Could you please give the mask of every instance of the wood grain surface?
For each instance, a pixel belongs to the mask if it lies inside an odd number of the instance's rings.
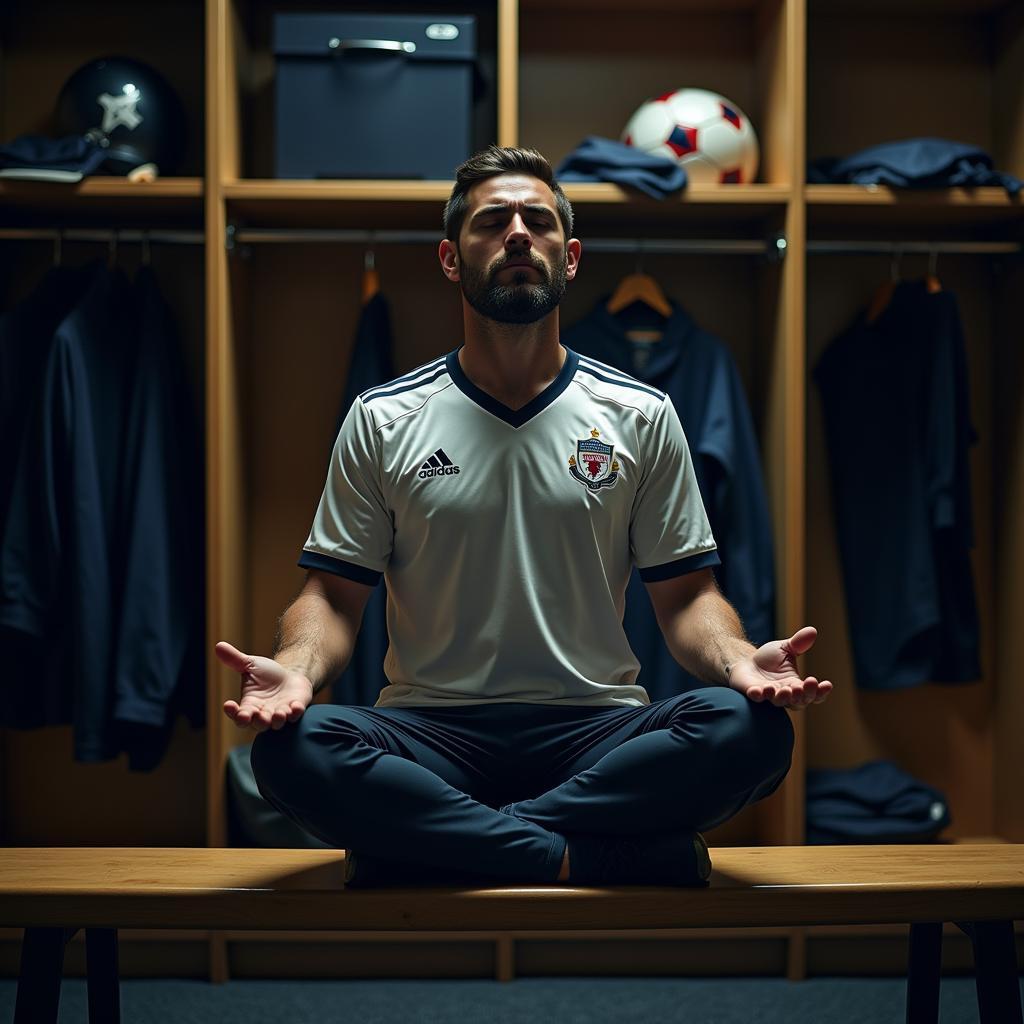
[[[517,929],[706,927],[1013,919],[1024,917],[1024,845],[1017,844],[743,847],[712,849],[714,873],[708,888],[626,886],[586,888],[557,884],[491,884],[481,887],[344,889],[344,850],[137,848],[9,848],[0,850],[0,926],[57,925],[166,928],[349,929],[407,930],[500,928]]]

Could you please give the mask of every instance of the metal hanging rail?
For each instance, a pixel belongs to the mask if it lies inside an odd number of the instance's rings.
[[[107,242],[126,243],[145,242],[167,244],[204,244],[207,238],[204,231],[192,231],[149,229],[35,229],[5,228],[0,230],[0,240],[31,240]]]
[[[656,254],[719,254],[764,255],[780,259],[786,251],[787,241],[783,234],[767,239],[592,238],[583,236],[584,251]],[[232,249],[235,244],[320,242],[367,245],[439,243],[441,236],[439,231],[421,231],[334,229],[239,228],[229,224],[227,246]],[[1015,242],[917,241],[808,240],[806,246],[808,253],[876,253],[1019,254],[1024,252],[1024,244]]]
[[[441,238],[440,231],[335,229],[241,228],[228,224],[226,247],[231,250],[238,244],[283,243],[326,243],[374,246],[392,244],[437,244]],[[584,251],[653,254],[704,254],[764,255],[780,259],[788,248],[785,236],[781,234],[768,239],[583,238]],[[1024,243],[1009,241],[910,241],[815,240],[805,242],[808,254],[908,254],[1024,254]],[[55,228],[2,228],[0,240],[30,240],[173,244],[205,244],[206,233],[198,230]]]
[[[944,254],[1021,254],[1024,250],[1024,243],[1014,242],[981,242],[959,241],[952,242],[904,241],[857,241],[807,240],[806,245],[807,253],[842,254],[875,253],[894,254],[899,253]]]
[[[371,246],[390,244],[438,244],[442,237],[440,231],[332,229],[240,228],[230,224],[227,232],[229,249],[237,244],[306,242],[356,244]],[[652,239],[630,238],[587,238],[582,239],[587,251],[640,253],[694,253],[763,254],[777,251],[776,241],[720,239]]]
[[[603,238],[590,238],[585,236],[581,239],[585,251],[664,254],[739,254],[781,256],[785,248],[785,240],[703,239],[657,239],[639,238],[625,239]]]

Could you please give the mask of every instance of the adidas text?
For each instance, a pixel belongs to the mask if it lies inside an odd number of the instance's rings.
[[[459,466],[450,465],[438,468],[432,467],[428,469],[422,469],[418,474],[420,478],[426,478],[444,475],[454,475],[460,472]]]

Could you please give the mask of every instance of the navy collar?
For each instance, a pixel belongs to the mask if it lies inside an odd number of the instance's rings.
[[[525,406],[517,410],[513,410],[482,390],[469,379],[461,366],[458,356],[462,346],[446,355],[446,368],[456,386],[472,401],[488,412],[516,428],[522,426],[555,401],[567,388],[577,369],[579,356],[565,345],[566,357],[558,376],[538,395]]]

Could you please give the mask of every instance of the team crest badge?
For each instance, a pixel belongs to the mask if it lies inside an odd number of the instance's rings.
[[[613,486],[618,478],[619,464],[613,457],[614,447],[599,440],[600,435],[598,429],[592,429],[590,438],[576,440],[576,455],[569,458],[570,473],[577,480],[596,493],[600,488]]]

